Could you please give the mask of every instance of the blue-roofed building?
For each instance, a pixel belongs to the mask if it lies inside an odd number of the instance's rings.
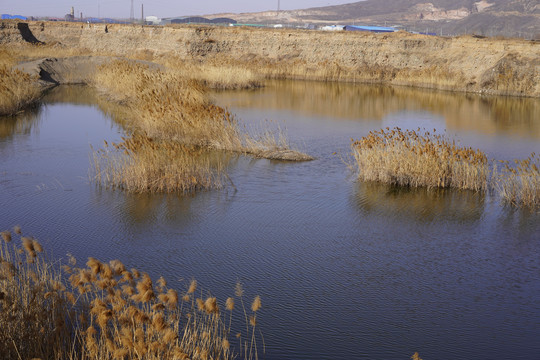
[[[397,30],[391,27],[370,26],[367,26],[347,25],[345,28],[346,31],[363,31],[379,33],[385,33],[394,32]]]
[[[27,20],[27,17],[20,15],[14,15],[6,14],[2,14],[1,17],[2,20],[14,19],[21,20]]]

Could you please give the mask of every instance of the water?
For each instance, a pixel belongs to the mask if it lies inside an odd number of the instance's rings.
[[[185,286],[192,277],[221,300],[233,294],[238,279],[245,285],[247,302],[260,293],[264,305],[258,319],[266,342],[266,359],[407,359],[417,350],[424,359],[535,359],[540,352],[540,214],[502,206],[496,195],[459,191],[408,190],[357,182],[346,164],[351,138],[358,138],[384,126],[444,130],[464,145],[482,148],[490,158],[509,159],[540,151],[540,101],[533,99],[491,98],[393,88],[297,82],[275,82],[260,90],[215,93],[215,102],[229,107],[244,123],[284,129],[295,146],[318,158],[313,162],[289,163],[230,156],[227,170],[235,187],[188,196],[168,195],[131,195],[97,188],[88,178],[90,144],[99,148],[104,140],[115,141],[122,135],[122,128],[103,114],[104,104],[84,88],[57,89],[37,112],[17,119],[0,120],[0,226],[7,229],[19,223],[26,234],[34,235],[58,258],[69,252],[82,261],[90,255],[104,260],[117,258],[156,277],[163,274],[171,286]]]

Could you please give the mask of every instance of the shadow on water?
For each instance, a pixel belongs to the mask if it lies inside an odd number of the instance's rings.
[[[473,223],[478,221],[482,218],[486,204],[486,194],[466,190],[410,188],[372,182],[357,182],[354,186],[353,203],[363,213],[389,218],[398,218],[424,223],[439,221],[465,223]]]
[[[427,111],[445,118],[447,129],[491,134],[504,133],[536,139],[540,139],[540,99],[507,97],[495,97],[472,94],[464,94],[399,87],[379,86],[355,84],[291,81],[269,81],[265,88],[244,92],[222,92],[216,95],[220,103],[239,108],[292,110],[308,116],[322,116],[332,118],[337,121],[347,119],[365,119],[381,121],[390,115],[404,111]]]

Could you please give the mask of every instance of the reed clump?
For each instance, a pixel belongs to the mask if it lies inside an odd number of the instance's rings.
[[[352,143],[353,154],[359,170],[358,177],[364,181],[374,181],[401,186],[437,188],[453,188],[487,192],[495,189],[503,201],[514,206],[528,208],[534,211],[540,208],[540,156],[533,152],[526,160],[502,161],[500,171],[487,157],[482,151],[458,146],[452,141],[440,134],[410,130],[402,130],[397,127],[393,129],[388,128],[378,131],[372,131],[365,137]]]
[[[0,65],[0,115],[13,115],[39,100],[41,97],[42,90],[39,85],[37,78],[23,72],[4,65]]]
[[[370,132],[368,136],[352,143],[353,154],[359,167],[359,179],[366,181],[378,181],[402,186],[436,188],[449,188],[468,189],[478,191],[487,190],[490,177],[490,169],[487,157],[482,151],[458,146],[454,142],[447,139],[444,135],[434,133],[409,130],[402,130],[397,127],[393,129],[388,128]]]
[[[140,63],[125,61],[115,61],[109,64],[103,65],[95,75],[94,85],[115,100],[121,102],[129,109],[129,124],[132,130],[143,133],[154,139],[173,140],[184,144],[204,147],[213,149],[239,151],[242,147],[242,143],[235,119],[230,113],[210,102],[202,86],[197,81],[187,79],[174,72],[157,69],[151,69],[146,65]]]
[[[94,152],[92,164],[95,179],[101,184],[134,192],[183,192],[220,187],[224,175],[224,165],[217,162],[210,164],[206,155],[210,151],[219,150],[247,154],[254,156],[282,160],[311,160],[309,156],[296,151],[292,151],[282,136],[277,139],[268,132],[258,137],[240,131],[237,120],[231,113],[211,103],[204,87],[199,81],[186,78],[186,74],[180,71],[152,68],[148,65],[121,59],[101,66],[94,79],[94,85],[109,97],[121,104],[124,110],[119,121],[133,134],[131,138],[124,138],[123,142]]]
[[[494,175],[495,185],[500,195],[505,202],[518,207],[525,207],[533,209],[540,209],[540,155],[532,153],[526,160],[514,160],[513,163],[508,161],[501,161],[502,165],[502,169]]]
[[[183,291],[178,291],[168,286],[164,278],[153,281],[148,274],[127,267],[119,261],[102,262],[94,258],[89,258],[84,267],[78,267],[74,258],[60,269],[59,262],[46,262],[41,254],[42,247],[35,239],[3,231],[0,249],[0,345],[3,359],[94,359],[228,359],[243,357],[250,359],[258,358],[254,320],[239,332],[239,342],[237,347],[232,347],[230,338],[234,307],[234,298],[226,299],[224,310],[216,298],[198,291],[195,280]],[[260,307],[260,298],[257,297],[252,308],[250,318],[255,319]],[[244,306],[242,316],[249,316]],[[243,297],[238,298],[243,306]]]
[[[159,192],[163,193],[178,192],[184,193],[221,187],[225,176],[223,164],[211,157],[209,152],[199,147],[185,145],[172,141],[155,140],[140,134],[136,134],[130,137],[124,137],[122,142],[109,144],[106,142],[103,148],[93,152],[91,168],[92,177],[101,185],[112,188],[117,188],[134,193],[141,193],[146,192],[155,193]]]
[[[169,70],[177,73],[183,77],[199,81],[205,86],[211,89],[225,90],[240,89],[252,89],[262,86],[263,76],[256,71],[240,64],[232,64],[222,59],[209,60],[204,62],[191,61],[179,58],[172,55],[168,55],[153,60],[163,65]]]
[[[125,138],[121,143],[113,144],[93,153],[92,165],[93,177],[100,184],[133,192],[184,192],[220,187],[224,173],[224,165],[218,162],[210,162],[207,153],[214,150],[243,151],[242,137],[232,114],[214,105],[209,101],[202,85],[197,81],[187,79],[177,73],[158,69],[152,69],[147,65],[123,60],[103,65],[95,75],[94,85],[109,97],[121,104],[124,110],[119,120],[133,135]]]
[[[9,231],[1,232],[2,240],[0,240],[0,348],[4,360],[39,357],[45,359],[53,359],[55,354],[69,353],[70,349],[69,337],[71,333],[69,315],[69,307],[63,295],[65,288],[61,281],[60,271],[44,261],[41,255],[42,249],[38,241],[30,237],[24,237],[15,231],[15,236]]]

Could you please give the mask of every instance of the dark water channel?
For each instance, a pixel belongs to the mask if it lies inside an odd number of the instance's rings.
[[[172,286],[184,286],[192,277],[221,300],[233,294],[237,279],[243,282],[248,300],[260,293],[264,305],[258,321],[264,333],[267,359],[407,359],[417,350],[423,359],[540,359],[540,214],[502,206],[496,195],[459,191],[404,190],[381,185],[356,182],[343,160],[349,153],[350,140],[386,126],[445,130],[462,144],[484,150],[493,159],[523,158],[540,149],[540,101],[532,99],[492,98],[405,89],[298,82],[275,82],[260,90],[215,93],[216,103],[230,108],[246,124],[268,122],[261,127],[282,127],[297,147],[318,158],[314,162],[288,163],[239,157],[229,158],[228,172],[238,191],[230,188],[188,196],[168,195],[133,195],[97,188],[88,178],[90,144],[98,148],[104,140],[116,141],[123,130],[102,111],[112,111],[87,89],[75,87],[56,89],[35,112],[0,120],[0,225],[4,230],[19,223],[26,234],[36,236],[58,259],[70,252],[82,261],[91,255],[103,260],[119,259],[156,277],[163,274]]]

